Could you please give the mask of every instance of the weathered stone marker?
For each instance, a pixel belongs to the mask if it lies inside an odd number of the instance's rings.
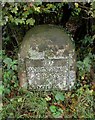
[[[55,89],[56,90],[66,90],[71,88],[74,84],[75,78],[76,78],[75,65],[75,55],[74,46],[71,40],[71,39],[62,28],[57,26],[51,25],[40,25],[42,26],[37,26],[33,28],[30,30],[29,31],[24,38],[20,49],[19,56],[19,78],[21,87],[27,87],[32,90],[47,90],[47,91]]]

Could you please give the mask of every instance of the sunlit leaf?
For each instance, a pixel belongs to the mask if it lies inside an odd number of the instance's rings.
[[[78,3],[75,3],[75,7],[78,8]]]
[[[50,105],[50,111],[52,112],[56,112],[56,106],[52,105],[51,107]]]
[[[63,93],[59,92],[55,95],[55,99],[58,100],[64,101],[64,97]]]
[[[31,19],[27,19],[26,24],[34,25],[35,21],[33,18],[29,18]]]

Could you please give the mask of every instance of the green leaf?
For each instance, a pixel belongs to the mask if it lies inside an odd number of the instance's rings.
[[[57,118],[62,114],[58,111],[55,113],[53,113],[53,115],[56,119]]]
[[[17,80],[17,76],[15,75],[14,74],[12,78],[14,79],[12,80]]]
[[[25,18],[30,14],[28,13],[30,12],[26,11],[22,13],[23,17]]]
[[[92,3],[92,8],[94,11],[95,7],[95,1],[93,2]]]
[[[18,98],[18,102],[22,102],[22,98]]]
[[[59,92],[55,95],[55,99],[58,100],[64,101],[64,97],[63,93]]]
[[[0,87],[0,94],[2,94],[2,93],[4,89],[4,88],[1,84]]]
[[[11,69],[16,71],[17,69],[17,65],[13,65],[12,67],[13,68]]]
[[[56,106],[52,105],[51,107],[50,105],[50,111],[54,113],[55,111],[56,113]]]
[[[17,88],[18,84],[14,84],[14,88]]]
[[[16,14],[18,10],[17,6],[15,6],[11,11],[11,12]]]
[[[14,65],[18,63],[18,60],[13,60],[12,65]]]
[[[12,63],[12,59],[10,58],[6,58],[2,61],[6,64],[9,65]]]
[[[85,65],[88,65],[90,62],[90,58],[88,57],[86,57],[83,62],[84,62]]]
[[[10,89],[6,88],[5,87],[4,91],[7,95],[8,94],[12,91]]]
[[[20,24],[25,24],[25,21],[24,20],[26,19],[22,18],[23,19],[16,18],[14,21],[17,26],[20,22]]]
[[[29,18],[31,19],[27,19],[26,24],[34,25],[35,21],[33,18]]]
[[[51,99],[52,98],[48,96],[44,99],[47,101],[50,101]]]
[[[61,113],[63,113],[63,110],[60,108],[57,110]]]

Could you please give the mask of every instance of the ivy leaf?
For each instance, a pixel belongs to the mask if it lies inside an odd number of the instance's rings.
[[[21,25],[22,23],[25,24],[25,21],[24,20],[26,19],[22,18],[23,19],[16,18],[14,21],[17,26],[20,22]]]
[[[27,19],[26,24],[34,25],[35,21],[33,18],[29,18],[31,19]]]
[[[17,14],[18,8],[16,5],[11,11],[13,13]]]
[[[59,92],[55,95],[55,99],[58,100],[64,101],[64,95],[60,92]]]
[[[22,12],[23,17],[26,18],[29,14],[28,10],[27,12],[26,10],[23,14]]]
[[[94,11],[95,7],[95,1],[93,2],[92,3],[92,8]]]
[[[75,7],[78,8],[78,3],[75,3]]]

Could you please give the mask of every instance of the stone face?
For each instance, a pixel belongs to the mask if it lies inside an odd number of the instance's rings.
[[[51,25],[40,25],[42,26],[37,26],[31,29],[25,36],[21,45],[21,46],[18,57],[19,57],[19,75],[20,83],[21,87],[28,87],[29,89],[42,90],[54,90],[52,89],[61,90],[66,90],[71,88],[74,84],[75,78],[76,78],[75,67],[75,55],[74,46],[71,40],[71,39],[62,28],[57,26]]]

